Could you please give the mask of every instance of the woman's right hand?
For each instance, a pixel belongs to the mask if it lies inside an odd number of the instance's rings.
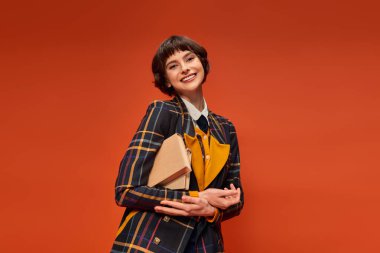
[[[241,193],[240,188],[235,188],[233,184],[230,184],[230,189],[225,188],[224,190],[215,188],[209,188],[204,191],[200,192],[199,193],[199,198],[203,198],[205,199],[213,206],[221,209],[224,210],[231,206],[240,202],[240,195]]]

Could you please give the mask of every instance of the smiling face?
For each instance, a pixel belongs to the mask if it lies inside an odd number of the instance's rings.
[[[198,93],[202,93],[202,83],[204,79],[204,70],[202,64],[200,60],[195,53],[187,50],[185,51],[177,51],[166,60],[165,68],[167,80],[167,85],[168,87],[172,86],[174,88],[178,95],[191,96]]]

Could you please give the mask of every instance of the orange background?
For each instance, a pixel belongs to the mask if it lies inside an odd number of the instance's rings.
[[[240,216],[222,224],[227,252],[283,253],[326,252],[379,252],[380,202],[379,176],[380,112],[380,40],[378,6],[368,1],[198,1],[91,1],[67,0],[63,1],[7,1],[0,6],[1,168],[0,252],[109,252],[123,211],[114,203],[114,185],[120,161],[150,101],[164,97],[152,86],[151,59],[160,42],[172,34],[187,35],[204,45],[208,49],[211,68],[205,87],[205,96],[211,109],[231,119],[237,127],[242,160],[241,172],[245,193],[245,206]]]

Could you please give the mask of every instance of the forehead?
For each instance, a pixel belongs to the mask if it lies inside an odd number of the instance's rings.
[[[187,55],[193,53],[192,51],[188,50],[183,50],[185,51],[179,50],[176,51],[171,55],[167,58],[166,63],[171,62],[169,61],[173,61],[181,59]]]

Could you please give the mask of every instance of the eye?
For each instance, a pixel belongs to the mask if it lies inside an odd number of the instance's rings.
[[[192,60],[196,57],[192,56],[189,56],[191,57],[187,58],[187,62],[193,61]]]
[[[173,64],[174,65],[170,65],[168,68],[172,70],[173,69],[178,65]]]

